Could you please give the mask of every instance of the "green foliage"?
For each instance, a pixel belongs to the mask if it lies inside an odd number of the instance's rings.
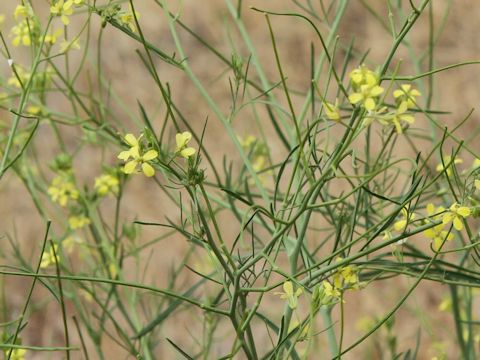
[[[453,129],[445,125],[446,111],[434,107],[435,75],[477,61],[469,61],[439,68],[434,67],[434,42],[443,29],[433,27],[433,1],[385,1],[386,15],[364,0],[362,8],[392,39],[381,63],[373,63],[366,48],[357,48],[353,39],[338,36],[350,1],[290,1],[282,12],[247,7],[241,1],[225,0],[227,47],[214,44],[182,18],[189,8],[175,9],[170,1],[154,0],[156,14],[141,13],[139,1],[55,0],[46,15],[35,2],[21,1],[14,12],[11,34],[5,26],[0,34],[10,73],[2,80],[1,106],[11,119],[0,123],[0,182],[7,173],[22,181],[46,227],[44,239],[31,239],[35,247],[31,257],[9,236],[11,247],[0,270],[3,279],[22,278],[31,284],[19,315],[8,310],[9,301],[3,301],[2,346],[7,359],[23,359],[29,352],[63,352],[68,357],[111,359],[104,342],[108,339],[126,355],[144,360],[174,354],[178,358],[317,359],[321,348],[323,358],[341,359],[346,353],[414,360],[419,355],[422,328],[411,348],[402,348],[397,329],[399,311],[407,307],[414,291],[433,282],[449,285],[448,297],[441,309],[423,309],[428,315],[449,311],[456,336],[451,343],[464,359],[477,358],[478,322],[474,316],[475,288],[480,284],[478,219],[480,212],[480,161],[472,147],[474,136],[463,142],[456,133],[471,114]],[[158,93],[155,104],[144,105],[143,98],[131,109],[110,83],[108,48],[116,45],[103,42],[107,30],[131,42],[138,66]],[[311,53],[294,55],[310,61],[309,78],[300,86],[293,87],[283,59],[290,50],[277,31],[286,22],[312,30]],[[55,304],[62,319],[63,341],[31,347],[25,340],[30,316]],[[352,330],[354,320],[348,317],[348,306],[365,299],[383,304],[385,297],[378,289],[396,290],[375,316],[365,314],[360,336]],[[189,46],[194,46],[223,64],[220,77],[211,81],[199,75],[189,56]],[[269,63],[264,63],[244,17],[247,11],[254,15],[271,44]],[[178,98],[187,96],[175,79],[168,83],[169,71],[178,73],[197,93],[187,95],[206,106],[193,115],[184,110]],[[429,47],[419,52],[408,38],[420,21],[430,22]],[[156,218],[146,220],[128,213],[142,210],[134,185],[161,211]],[[151,15],[169,26],[171,42],[161,40],[144,25]],[[161,274],[150,254],[175,251],[168,274]],[[186,313],[189,333],[178,338],[173,327]],[[407,49],[412,73],[404,76],[398,52]],[[223,80],[227,85],[222,91],[230,106],[213,96],[212,85],[220,88]],[[48,299],[38,303],[32,293],[39,287],[48,291]],[[57,155],[46,152],[46,135]],[[437,359],[446,356],[443,348],[434,349]],[[29,56],[19,56],[22,46]],[[218,74],[212,61],[210,72]],[[86,87],[78,79],[88,79]]]

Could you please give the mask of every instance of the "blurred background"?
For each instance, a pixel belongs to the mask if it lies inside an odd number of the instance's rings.
[[[107,24],[100,43],[97,35],[101,19],[94,14],[89,46],[91,50],[85,69],[95,73],[97,45],[101,47],[104,82],[117,94],[110,110],[122,126],[118,131],[139,133],[127,109],[138,115],[138,100],[144,105],[148,113],[154,114],[161,100],[161,95],[135,51],[140,45]],[[452,343],[453,323],[449,314],[438,310],[444,295],[448,293],[448,287],[424,282],[399,312],[394,326],[399,338],[398,349],[414,348],[420,327],[422,340],[418,359],[429,359],[442,353],[453,359],[459,358],[458,351]],[[479,21],[480,4],[475,0],[452,1],[436,0],[433,4],[433,23],[436,29],[444,26],[444,32],[435,40],[434,56],[435,68],[469,60],[480,60]],[[20,244],[21,248],[33,262],[46,227],[22,182],[10,171],[0,182],[0,238],[4,264],[10,264],[12,249],[7,237]],[[236,158],[232,145],[223,133],[223,127],[186,76],[177,69],[157,60],[157,69],[162,80],[170,83],[173,100],[182,111],[191,125],[199,134],[208,118],[205,141],[215,162],[219,165],[225,155]],[[238,35],[224,1],[218,0],[169,1],[172,10],[179,13],[182,21],[229,59],[233,52],[248,58],[248,50],[237,39]],[[372,8],[388,23],[386,1],[350,1],[340,26],[339,42],[345,46],[355,39],[354,48],[360,55],[368,51],[367,63],[374,65],[382,63],[392,44],[392,38],[372,13]],[[291,87],[304,93],[309,88],[311,43],[315,44],[316,53],[320,55],[320,45],[314,32],[307,23],[291,17],[272,17],[272,22],[286,76]],[[451,112],[440,118],[446,127],[456,126],[480,101],[479,65],[471,65],[440,73],[435,77],[432,108]],[[389,282],[374,284],[378,291],[371,290],[346,303],[346,316],[352,327],[347,330],[346,343],[352,342],[364,333],[367,322],[389,310],[413,280],[400,279],[393,288]],[[302,12],[300,5],[306,1],[274,0],[243,0],[242,16],[263,65],[272,83],[279,79],[274,60],[272,44],[264,16],[250,7],[282,12]],[[181,30],[180,35],[191,67],[223,111],[228,112],[231,106],[227,67],[192,36]],[[121,217],[130,223],[136,219],[161,222],[168,211],[168,200],[144,177],[137,177],[128,184]],[[22,337],[24,343],[36,345],[62,344],[63,333],[58,306],[43,306],[45,292],[38,288],[33,295],[34,307]],[[153,0],[135,0],[141,24],[148,40],[167,53],[173,53],[175,49],[164,15]],[[169,272],[176,259],[180,259],[186,248],[185,241],[180,239],[152,248],[148,256],[155,265],[150,267],[145,281],[161,288],[167,285]],[[185,344],[193,341],[185,334],[191,332],[189,315],[180,313],[164,325],[158,349],[158,358],[177,358],[163,337]],[[102,163],[117,164],[116,152],[101,154],[97,148],[85,148],[75,157],[75,166],[80,179],[91,182],[101,168]],[[25,278],[4,277],[4,313],[19,314],[30,284]],[[49,129],[41,127],[34,140],[38,155],[46,163],[51,161],[59,152]],[[407,39],[419,53],[427,47],[429,22],[425,13]],[[376,359],[374,349],[389,338],[384,331],[377,339],[363,343],[345,359]],[[457,132],[459,138],[473,138],[480,131],[479,115],[475,112]],[[233,124],[239,135],[245,136],[251,132],[253,118],[251,113],[245,112]],[[403,58],[399,74],[410,75],[416,71],[405,48],[400,48],[394,64]],[[13,23],[12,13],[18,1],[1,1],[0,11],[6,18],[3,28],[6,34]],[[64,128],[68,149],[74,149],[80,135],[71,129]],[[109,359],[126,358],[121,348],[107,341],[103,346],[111,348]],[[77,88],[89,89],[92,74],[85,70],[77,81]],[[29,65],[27,51],[14,49],[13,61]],[[61,358],[59,354],[30,353],[27,359]],[[140,233],[140,242],[147,241],[156,235],[156,230],[146,229]],[[48,13],[48,1],[35,0],[31,3],[41,12]],[[74,27],[79,30],[86,14],[77,14],[72,21]],[[60,109],[65,106],[63,98],[50,99],[51,106]],[[11,75],[5,59],[0,68],[5,79]],[[280,152],[279,144],[270,144],[273,154]],[[11,115],[4,111],[1,116],[9,124]],[[159,127],[161,116],[154,117],[154,127]],[[83,36],[80,41],[82,46],[87,45]],[[325,31],[325,25],[319,24],[319,30]],[[10,314],[4,321],[13,320]]]

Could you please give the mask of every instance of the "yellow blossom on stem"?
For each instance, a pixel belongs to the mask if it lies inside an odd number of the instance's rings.
[[[337,270],[333,277],[333,283],[335,288],[340,289],[355,287],[359,284],[358,274],[358,270],[356,266],[352,265],[346,265],[348,266],[343,266],[337,269]],[[339,257],[336,260],[337,263],[343,260],[343,258]]]
[[[325,279],[322,283],[324,290],[324,294],[328,297],[337,299],[338,298],[341,296],[341,292],[335,287],[327,281]]]
[[[14,11],[14,16],[15,20],[18,20],[18,18],[25,18],[33,16],[33,12],[32,8],[28,5],[24,6],[25,5],[17,5]]]
[[[451,176],[452,174],[452,172],[451,167],[457,164],[459,164],[463,163],[463,160],[459,158],[455,158],[453,162],[452,163],[452,159],[450,155],[444,157],[443,161],[444,162],[437,165],[436,170],[438,172],[442,172],[445,170],[444,163],[447,168],[445,172],[448,175],[446,176]]]
[[[398,221],[394,223],[394,229],[399,232],[405,230],[408,224],[414,220],[415,218],[415,214],[413,213],[409,213],[409,210],[405,208],[402,208],[401,212],[403,217],[403,219]]]
[[[334,104],[324,101],[323,103],[326,117],[330,120],[333,121],[340,121],[341,119],[340,109],[338,107],[338,99],[336,99]]]
[[[55,258],[56,257],[57,262],[61,262],[60,261],[58,253],[58,245],[54,244],[48,251],[44,251],[42,255],[41,263],[40,264],[40,268],[46,268],[56,263]]]
[[[17,64],[14,67],[14,71],[12,71],[12,75],[7,81],[7,85],[15,87],[19,89],[26,85],[30,79],[30,77],[33,75],[22,66]],[[45,85],[49,83],[52,77],[52,73],[48,67],[46,71],[37,71],[32,81],[34,87],[37,87]]]
[[[83,215],[79,215],[77,216],[73,216],[69,217],[68,221],[69,225],[72,230],[78,229],[90,224],[91,223],[90,219]]]
[[[239,136],[238,137],[239,142],[243,149],[248,150],[257,140],[257,138],[256,137],[252,135],[249,135],[245,138],[243,138]]]
[[[303,289],[300,287],[295,291],[294,291],[292,282],[288,281],[287,281],[283,284],[283,288],[284,292],[277,292],[273,293],[276,295],[280,295],[281,300],[282,299],[287,299],[288,305],[292,310],[296,309],[298,305],[298,297],[303,293]]]
[[[137,12],[133,13],[133,12],[130,6],[130,11],[121,12],[118,17],[118,19],[122,25],[128,27],[131,32],[135,32],[136,30],[135,21],[135,17],[139,18],[140,14]]]
[[[137,171],[137,166],[140,165],[141,169],[145,176],[150,177],[154,176],[155,171],[149,161],[153,160],[158,157],[158,152],[155,150],[149,150],[145,153],[141,154],[140,146],[140,142],[141,136],[137,139],[133,134],[127,134],[124,138],[125,142],[130,146],[130,150],[122,151],[118,156],[118,158],[126,162],[124,166],[123,170],[125,174],[131,174]]]
[[[188,147],[187,145],[189,141],[190,141],[192,137],[191,133],[187,131],[188,132],[178,133],[176,135],[176,147],[175,154],[185,158],[188,158],[196,153],[196,150],[192,147]]]
[[[73,14],[73,4],[74,4],[73,0],[69,0],[65,1],[63,0],[59,0],[50,7],[50,13],[53,15],[62,17],[61,18],[61,20],[65,26],[69,25],[70,21],[69,16]]]
[[[5,359],[7,359],[10,352],[10,360],[25,360],[25,356],[27,352],[27,350],[25,349],[16,348],[14,349],[5,349],[4,351],[5,355]]]
[[[24,20],[11,28],[10,36],[13,38],[12,41],[12,45],[16,47],[20,45],[27,46],[27,47],[31,45],[32,41],[32,28],[26,20]]]
[[[359,103],[364,106],[366,110],[373,111],[376,107],[376,100],[375,98],[382,94],[384,90],[383,88],[377,85],[373,86],[367,85],[361,85],[358,91],[353,93],[348,97],[350,102],[355,105]]]
[[[378,75],[374,72],[370,70],[363,64],[358,68],[354,69],[349,75],[354,88],[359,88],[363,85],[367,85],[369,87],[373,87],[378,84]]]
[[[406,113],[408,109],[406,100],[400,103],[398,107],[392,115],[388,118],[390,122],[394,125],[398,134],[399,134],[403,133],[402,124],[400,123],[405,122],[409,124],[413,124],[415,119],[414,120],[414,116],[407,114]]]
[[[75,200],[79,198],[79,193],[74,183],[66,175],[60,175],[55,177],[47,191],[51,198],[53,202],[57,202],[62,207],[66,206],[69,200]]]
[[[99,196],[105,196],[109,194],[115,195],[118,193],[119,187],[119,182],[118,178],[112,175],[108,174],[105,174],[95,178],[95,182],[94,187],[96,191]]]
[[[452,233],[444,229],[444,224],[442,223],[424,231],[424,235],[432,241],[432,245],[435,251],[438,251],[442,245],[445,240],[451,241],[454,237]]]
[[[58,28],[58,29],[54,31],[49,33],[50,34],[45,35],[44,42],[47,43],[52,44],[52,45],[56,43],[59,36],[60,37],[62,35],[63,31],[61,28]]]
[[[465,206],[461,206],[457,203],[453,203],[447,212],[443,215],[442,220],[443,226],[453,221],[453,225],[456,230],[459,231],[463,230],[464,227],[463,220],[472,214],[471,208]]]
[[[403,84],[400,89],[395,90],[393,93],[394,98],[400,103],[405,102],[409,109],[410,108],[415,107],[415,98],[421,96],[421,94],[418,90],[413,88],[410,84]]]

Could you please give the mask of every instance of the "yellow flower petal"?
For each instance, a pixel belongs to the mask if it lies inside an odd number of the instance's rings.
[[[182,132],[184,133],[180,133],[176,134],[176,144],[178,149],[180,149],[184,147],[191,139],[192,135],[190,132]]]
[[[152,160],[158,157],[158,152],[155,150],[149,150],[144,154],[142,158],[146,161]]]
[[[457,214],[458,214],[463,217],[467,217],[471,215],[471,209],[467,207],[462,206],[457,209]]]
[[[135,171],[137,163],[137,162],[133,160],[127,163],[126,163],[123,170],[125,174],[131,174]]]
[[[150,177],[154,176],[155,172],[154,168],[149,164],[147,163],[142,163],[142,170],[145,176]]]
[[[362,100],[362,95],[359,93],[354,93],[350,95],[349,98],[350,103],[355,104],[356,104]]]
[[[138,141],[136,137],[133,134],[129,133],[130,134],[126,134],[124,138],[125,142],[132,147],[138,146]]]
[[[373,98],[370,98],[366,99],[364,103],[365,109],[366,109],[370,111],[375,109],[375,100],[374,102]]]
[[[290,296],[293,295],[293,286],[291,282],[290,281],[286,281],[283,285],[284,292],[288,295]]]
[[[370,95],[374,97],[376,97],[383,93],[384,89],[382,87],[378,86],[374,86],[370,91]]]
[[[186,148],[181,151],[180,154],[182,157],[187,158],[195,154],[196,150],[194,148],[190,147],[188,148]]]
[[[459,217],[455,217],[453,220],[453,224],[455,229],[458,231],[459,231],[463,230],[464,226],[462,221]]]
[[[400,231],[404,230],[407,224],[407,220],[399,220],[394,224],[394,228],[396,231]]]
[[[117,157],[122,160],[125,161],[126,161],[130,158],[131,154],[131,152],[129,151],[122,151],[122,153],[121,151]]]

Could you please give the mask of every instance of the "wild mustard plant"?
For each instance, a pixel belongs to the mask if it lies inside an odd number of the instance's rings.
[[[422,333],[420,346],[395,327],[404,320],[394,316],[402,306],[406,314],[412,308],[435,321],[438,310],[450,314],[453,336],[443,339],[459,358],[478,358],[478,321],[473,313],[479,276],[480,162],[474,134],[462,141],[458,126],[451,127],[453,115],[434,99],[441,87],[434,81],[436,74],[468,63],[436,68],[436,5],[431,1],[387,2],[388,17],[366,2],[334,1],[328,5],[297,1],[279,4],[280,12],[248,7],[240,1],[226,0],[222,13],[226,31],[212,26],[212,34],[228,34],[213,41],[191,20],[189,3],[172,9],[172,2],[51,0],[44,13],[35,2],[21,0],[0,29],[6,68],[1,78],[0,104],[6,120],[0,121],[0,184],[7,178],[23,185],[46,228],[43,237],[27,239],[31,252],[25,252],[10,233],[1,240],[12,244],[0,270],[2,277],[20,279],[31,287],[19,307],[5,290],[2,312],[3,347],[7,360],[35,357],[37,350],[54,353],[50,357],[108,359],[115,355],[139,359],[176,358],[317,359],[374,357],[360,346],[369,342],[381,358],[407,358],[422,346],[440,358],[446,351],[436,348],[436,329]],[[346,13],[356,5],[373,15],[388,39],[381,60],[339,31]],[[291,46],[280,35],[284,20],[313,29],[309,54],[294,53],[311,68],[285,66]],[[63,333],[34,346],[28,332],[37,312],[57,310],[62,324],[48,324],[52,333]],[[436,294],[441,307],[425,307],[409,300],[414,291],[428,291],[430,282],[442,284],[446,294]],[[419,51],[409,34],[424,22],[430,22],[429,49]],[[112,59],[110,51],[125,39],[135,60]],[[122,62],[122,87],[107,66]],[[382,304],[374,315],[366,313],[365,303]],[[270,41],[256,49],[258,33],[263,31]],[[357,332],[352,325],[356,317],[369,320]],[[34,289],[43,287],[47,295],[39,300]],[[152,22],[166,27],[160,31],[149,26]],[[129,84],[128,74],[142,74]],[[400,60],[400,48],[411,57]],[[147,80],[149,97],[142,98]],[[149,206],[141,207],[142,196]]]

